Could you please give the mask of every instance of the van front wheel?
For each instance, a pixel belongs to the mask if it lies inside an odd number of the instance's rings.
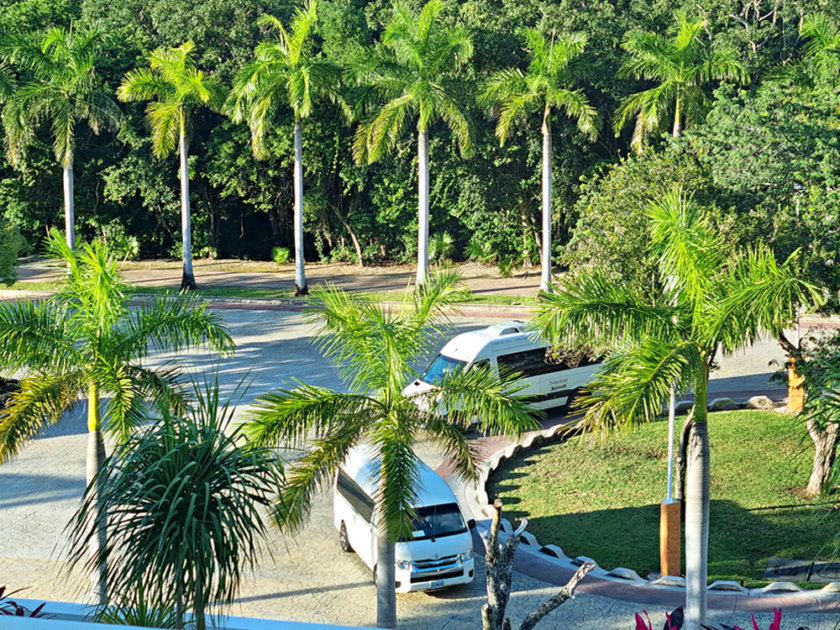
[[[344,552],[352,552],[353,550],[349,540],[345,523],[342,521],[340,526],[339,537],[340,544],[341,548]]]

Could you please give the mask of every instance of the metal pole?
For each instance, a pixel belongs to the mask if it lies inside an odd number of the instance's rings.
[[[667,483],[667,491],[666,502],[671,504],[672,500],[674,450],[675,412],[675,385],[672,384],[670,393],[669,408],[668,443]]]

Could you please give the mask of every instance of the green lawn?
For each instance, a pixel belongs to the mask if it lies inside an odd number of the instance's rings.
[[[216,287],[199,287],[197,294],[207,299],[218,298],[263,299],[286,299],[294,297],[292,289],[265,289],[245,287]],[[536,305],[540,302],[536,296],[521,296],[497,294],[474,294],[467,290],[462,290],[458,297],[458,302],[464,304],[513,305]],[[45,282],[18,282],[9,287],[0,287],[15,290],[48,291],[55,291],[61,286],[58,281]],[[400,301],[405,297],[405,292],[363,292],[367,297],[374,300],[393,301]],[[157,295],[174,292],[173,287],[141,285],[132,287],[133,292],[140,294],[153,294]]]
[[[661,421],[596,442],[578,438],[536,449],[504,463],[489,480],[488,495],[503,497],[506,515],[512,522],[526,516],[531,520],[528,528],[542,544],[557,543],[568,556],[587,555],[606,568],[622,566],[634,569],[642,576],[659,569],[658,545],[659,503],[666,493],[667,422]],[[802,421],[789,415],[759,411],[735,411],[709,414],[711,452],[711,500],[709,558],[709,579],[733,579],[750,586],[763,585],[762,575],[769,557],[830,560],[834,555],[834,538],[840,530],[840,520],[830,515],[824,504],[817,508],[799,495],[811,468],[812,446]]]

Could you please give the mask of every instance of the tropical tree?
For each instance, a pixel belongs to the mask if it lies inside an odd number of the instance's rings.
[[[630,55],[621,70],[622,75],[657,82],[655,86],[631,95],[622,100],[613,120],[617,135],[633,116],[636,122],[631,145],[637,152],[641,152],[648,136],[655,132],[661,132],[668,116],[672,114],[672,135],[679,138],[685,125],[701,121],[711,101],[703,87],[711,81],[728,79],[744,82],[748,82],[748,75],[745,67],[731,50],[713,47],[701,40],[707,26],[705,20],[690,20],[685,13],[679,11],[675,13],[676,22],[667,38],[655,33],[636,31],[630,33],[622,46]]]
[[[196,284],[192,266],[188,152],[190,124],[190,114],[195,107],[204,106],[214,111],[221,109],[225,99],[225,87],[218,81],[195,66],[195,43],[188,41],[176,48],[160,47],[148,55],[150,67],[135,69],[126,74],[116,94],[121,101],[149,101],[145,111],[152,131],[152,152],[159,157],[167,157],[177,146],[180,154],[180,170],[182,226],[183,270],[181,290],[196,290]]]
[[[693,423],[688,445],[685,502],[686,613],[688,630],[698,630],[705,621],[709,508],[709,445],[707,427],[707,395],[709,374],[718,351],[728,353],[756,340],[764,331],[778,337],[786,326],[797,320],[797,307],[822,301],[816,286],[798,278],[795,255],[780,265],[766,246],[731,253],[688,195],[676,188],[648,207],[650,246],[659,263],[658,285],[662,293],[649,299],[606,278],[598,268],[584,269],[547,298],[534,320],[542,336],[559,345],[590,343],[609,352],[603,371],[590,387],[592,393],[580,400],[585,412],[582,422],[597,430],[649,420],[660,414],[674,384],[694,393]]]
[[[83,245],[77,254],[53,232],[51,244],[68,266],[69,275],[55,298],[41,301],[24,300],[0,303],[0,362],[6,370],[26,370],[19,389],[7,401],[0,419],[0,462],[10,459],[47,424],[59,422],[65,412],[86,397],[88,437],[86,479],[90,484],[104,461],[103,431],[125,440],[137,424],[147,419],[149,404],[169,404],[182,409],[184,400],[177,381],[178,369],[169,363],[155,370],[142,364],[152,350],[178,352],[191,347],[207,346],[221,352],[231,352],[234,344],[219,317],[188,296],[169,297],[148,302],[129,310],[127,287],[120,278],[115,261],[104,244]],[[98,594],[103,598],[106,591],[106,577],[103,564],[98,575]],[[91,539],[91,556],[96,556],[104,542],[104,533]]]
[[[317,0],[307,0],[305,6],[296,10],[290,30],[286,30],[280,20],[270,15],[263,15],[258,21],[259,25],[272,29],[277,35],[276,41],[260,42],[254,52],[254,59],[236,78],[232,92],[228,100],[228,108],[234,121],[239,122],[246,121],[250,128],[254,155],[258,158],[266,156],[264,136],[275,126],[280,110],[290,107],[294,116],[294,193],[295,295],[306,294],[308,290],[305,274],[303,234],[303,174],[301,122],[313,113],[313,98],[321,96],[337,100],[342,71],[337,65],[315,55],[312,49],[312,34],[317,18]]]
[[[317,290],[309,315],[319,326],[318,346],[337,368],[349,387],[349,393],[300,383],[297,387],[260,395],[245,430],[255,445],[305,445],[306,453],[288,468],[281,502],[273,515],[281,527],[295,531],[304,523],[314,491],[329,484],[351,446],[367,441],[380,460],[380,491],[376,499],[380,516],[377,535],[377,623],[382,627],[396,627],[394,541],[410,536],[417,462],[414,445],[419,430],[424,429],[455,462],[459,473],[474,480],[476,474],[476,454],[466,437],[466,428],[476,420],[480,430],[516,435],[537,425],[527,405],[515,395],[519,385],[492,375],[484,368],[444,378],[437,389],[421,402],[403,396],[403,388],[415,375],[411,366],[423,357],[446,321],[442,308],[453,299],[453,277],[432,276],[426,284],[409,291],[398,309],[356,298],[351,299],[341,289]]]
[[[373,111],[358,125],[353,148],[354,159],[359,163],[373,163],[396,146],[406,125],[415,118],[418,142],[418,265],[416,278],[418,286],[424,283],[429,273],[428,245],[429,237],[429,127],[440,118],[456,136],[462,155],[470,154],[473,144],[469,121],[455,98],[459,87],[454,80],[457,71],[469,61],[473,51],[471,35],[462,27],[445,27],[440,22],[441,0],[430,0],[415,18],[407,4],[395,4],[393,18],[384,31],[380,44],[365,56],[363,65],[356,69],[358,82],[363,86],[361,107],[372,107]]]
[[[500,113],[495,132],[503,146],[515,124],[526,118],[529,113],[541,110],[543,147],[542,166],[542,270],[540,291],[551,291],[551,248],[552,158],[551,114],[555,108],[562,109],[576,121],[579,129],[594,140],[597,130],[595,125],[596,112],[581,89],[571,89],[576,75],[574,62],[582,53],[587,41],[586,35],[579,33],[552,34],[549,42],[544,32],[529,28],[525,33],[525,45],[530,54],[527,73],[513,68],[500,71],[490,78],[484,97],[500,106]]]
[[[5,129],[7,154],[12,164],[18,164],[25,146],[33,140],[36,131],[44,121],[50,124],[55,158],[62,165],[65,214],[65,235],[68,246],[72,249],[75,243],[74,224],[74,159],[76,130],[78,123],[85,122],[95,134],[102,128],[115,128],[121,120],[121,112],[110,96],[98,87],[96,67],[104,35],[94,26],[71,25],[68,29],[56,26],[37,39],[15,38],[9,42],[9,56],[22,68],[25,79],[15,88],[9,81],[9,74],[0,67],[0,77],[5,76],[0,82],[0,89],[6,90],[7,98],[3,111],[3,125]]]
[[[825,71],[836,70],[840,62],[840,27],[825,13],[820,12],[806,16],[803,20],[800,29],[800,35],[805,38],[804,53],[806,58],[814,60],[819,68]]]
[[[241,425],[230,429],[234,411],[230,402],[220,402],[218,381],[193,385],[193,402],[184,415],[171,414],[167,408],[154,427],[123,442],[107,460],[87,488],[82,506],[71,522],[71,564],[106,565],[109,573],[109,596],[117,601],[147,608],[175,611],[175,627],[183,629],[185,609],[192,610],[196,630],[206,629],[206,612],[209,606],[231,603],[238,592],[246,570],[254,567],[260,539],[266,534],[265,516],[281,479],[279,461],[270,449],[238,445]],[[99,557],[89,558],[86,549],[102,527],[107,531],[108,545],[100,549]]]

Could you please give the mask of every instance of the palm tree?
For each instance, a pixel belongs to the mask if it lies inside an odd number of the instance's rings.
[[[162,418],[153,428],[124,442],[105,462],[94,481],[88,485],[83,503],[71,523],[71,564],[107,565],[110,577],[109,594],[119,602],[164,610],[175,610],[175,627],[183,629],[185,609],[192,609],[196,630],[206,629],[206,611],[209,606],[232,603],[239,589],[246,570],[254,567],[259,541],[266,533],[265,515],[272,502],[270,497],[280,483],[279,461],[270,449],[255,447],[246,448],[238,444],[241,425],[230,430],[234,409],[228,401],[220,405],[218,382],[206,382],[194,385],[194,401],[184,417],[165,411]],[[87,558],[86,549],[101,527],[106,529],[109,543],[97,558]]]
[[[152,152],[158,157],[167,157],[177,146],[180,154],[180,169],[182,224],[183,270],[181,290],[196,290],[196,284],[192,265],[188,154],[190,115],[195,106],[205,106],[216,112],[221,109],[225,99],[225,90],[222,84],[195,66],[195,44],[191,40],[175,48],[160,47],[148,55],[150,68],[138,68],[126,74],[117,92],[120,101],[149,101],[145,111],[152,130]]]
[[[709,446],[707,428],[707,394],[709,374],[719,348],[725,354],[756,340],[765,331],[777,337],[797,316],[798,304],[820,304],[821,298],[816,287],[797,277],[794,256],[779,266],[770,250],[763,246],[730,254],[712,227],[702,216],[690,197],[677,188],[649,207],[651,249],[659,261],[661,294],[651,302],[606,278],[598,269],[586,269],[549,296],[534,320],[541,334],[556,344],[590,343],[610,352],[601,375],[589,386],[592,393],[580,400],[586,412],[581,421],[592,428],[603,429],[648,420],[660,414],[675,382],[682,391],[694,391],[693,426],[689,441],[685,499],[686,609],[688,630],[698,630],[705,621],[709,508]]]
[[[840,63],[840,28],[826,13],[818,12],[804,18],[800,28],[800,35],[808,40],[803,48],[806,58],[815,60],[818,66],[825,71],[837,68]]]
[[[252,149],[257,159],[265,156],[264,135],[272,129],[281,107],[290,107],[294,115],[294,187],[295,295],[308,293],[305,271],[303,241],[303,176],[301,122],[310,116],[313,110],[313,97],[322,96],[337,100],[337,88],[341,79],[341,68],[326,60],[316,57],[312,50],[311,36],[317,17],[317,0],[307,0],[305,7],[297,9],[289,32],[275,16],[263,15],[257,25],[268,27],[277,32],[277,41],[261,42],[255,49],[255,59],[237,77],[227,106],[235,122],[247,121],[252,133]]]
[[[221,352],[233,351],[233,343],[219,317],[207,311],[205,306],[185,296],[155,300],[129,311],[126,287],[118,274],[115,261],[104,244],[83,245],[77,254],[53,230],[52,245],[68,265],[69,275],[59,293],[52,299],[37,302],[29,300],[0,303],[0,362],[6,370],[26,370],[20,389],[8,399],[0,420],[0,463],[12,457],[47,424],[58,422],[66,411],[87,397],[88,441],[86,479],[90,484],[104,461],[103,430],[123,440],[147,417],[148,401],[182,407],[176,367],[169,365],[156,369],[143,366],[143,360],[154,350],[180,351],[189,347],[208,346]],[[97,587],[100,597],[104,596],[106,577],[102,566]],[[93,538],[91,552],[95,556],[104,540]],[[103,412],[101,399],[110,395]]]
[[[96,61],[103,39],[103,33],[92,26],[72,26],[68,29],[56,26],[37,40],[16,38],[9,43],[9,56],[26,71],[27,79],[12,91],[3,110],[3,124],[5,129],[8,159],[14,164],[18,164],[24,148],[32,139],[37,128],[44,122],[50,123],[55,158],[62,165],[65,214],[65,235],[68,246],[72,249],[75,241],[74,224],[73,172],[76,126],[84,121],[95,134],[103,127],[116,127],[121,119],[121,112],[116,104],[107,93],[97,88]],[[11,89],[11,85],[5,82],[6,89]]]
[[[729,79],[748,82],[746,67],[737,59],[733,50],[713,49],[701,39],[707,23],[703,20],[689,20],[685,13],[679,11],[675,13],[676,22],[669,38],[653,33],[635,31],[630,33],[622,47],[631,55],[621,68],[622,75],[657,82],[655,86],[628,96],[620,104],[613,120],[617,135],[631,118],[637,118],[631,146],[641,153],[648,135],[661,130],[668,116],[673,112],[672,136],[680,137],[684,125],[702,120],[709,105],[710,100],[703,88],[709,81]]]
[[[542,268],[540,290],[546,292],[551,291],[551,240],[552,154],[551,115],[554,108],[561,108],[576,121],[579,129],[594,140],[597,130],[595,125],[596,113],[582,90],[570,89],[575,79],[574,62],[582,53],[588,38],[582,33],[553,34],[550,41],[546,40],[545,34],[535,29],[527,29],[525,33],[525,44],[530,56],[527,73],[511,68],[496,73],[489,81],[484,98],[500,105],[500,114],[495,133],[503,147],[515,124],[525,119],[534,110],[542,110],[543,159],[542,164]]]
[[[423,429],[456,461],[460,473],[469,478],[476,478],[476,455],[464,431],[476,419],[480,430],[516,435],[537,425],[526,404],[514,395],[519,386],[478,369],[446,379],[423,405],[403,395],[403,388],[413,377],[412,365],[425,354],[446,320],[441,309],[453,299],[454,277],[432,276],[426,284],[408,292],[400,308],[394,309],[362,299],[351,299],[340,289],[317,290],[309,315],[320,325],[319,346],[349,384],[350,393],[302,384],[293,389],[270,392],[259,397],[246,431],[254,445],[307,447],[305,456],[287,468],[287,479],[275,517],[280,526],[294,531],[303,525],[314,491],[330,483],[350,448],[367,440],[381,461],[380,494],[376,499],[381,517],[377,539],[377,622],[380,627],[394,628],[396,623],[394,541],[410,535],[417,462],[414,445],[418,430]]]
[[[473,50],[471,37],[465,29],[458,27],[443,27],[439,20],[442,4],[440,0],[430,0],[415,18],[407,4],[395,4],[393,18],[386,28],[379,46],[371,50],[358,72],[358,80],[364,86],[361,102],[364,107],[378,101],[385,101],[374,112],[360,123],[356,132],[353,150],[354,158],[358,163],[373,163],[395,147],[406,125],[416,117],[418,144],[418,254],[417,285],[424,284],[429,272],[428,244],[429,240],[429,174],[428,135],[429,127],[441,118],[457,138],[461,154],[471,153],[473,144],[469,122],[456,100],[458,86],[453,80],[455,73],[470,60]]]

